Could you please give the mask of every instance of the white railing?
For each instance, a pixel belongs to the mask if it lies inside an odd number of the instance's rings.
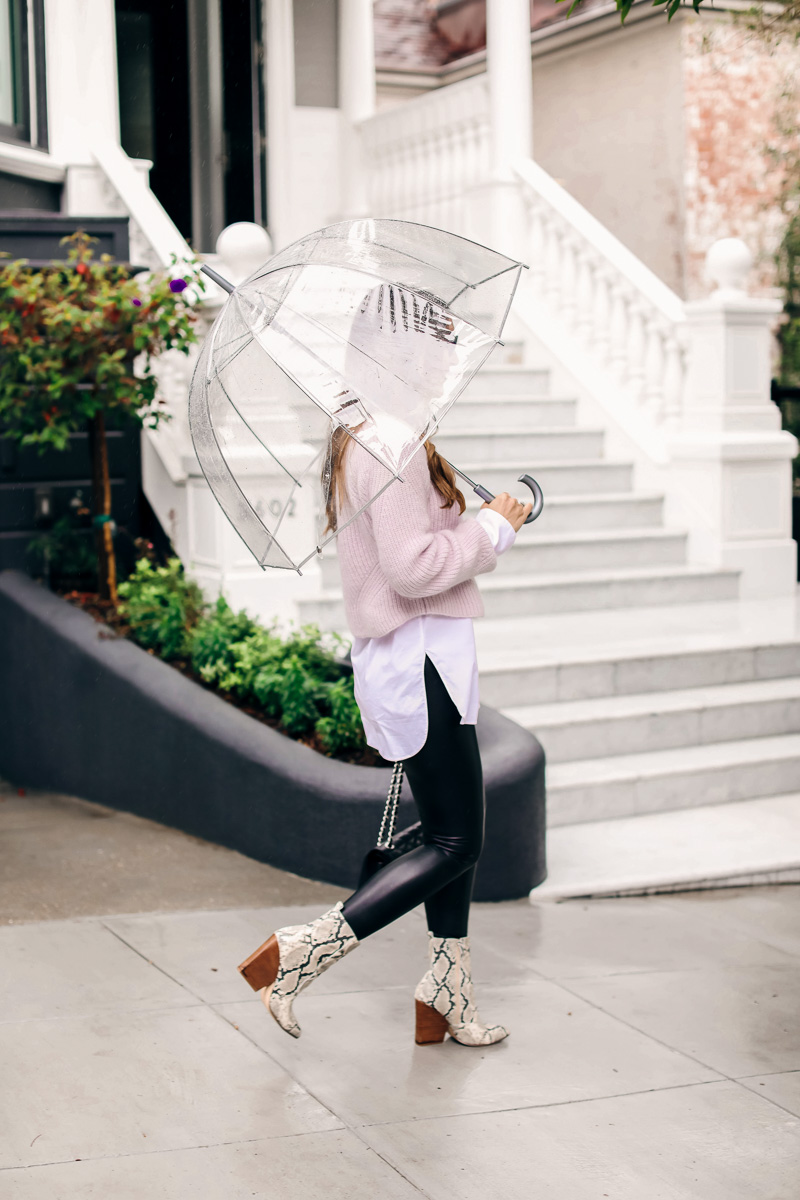
[[[565,335],[576,340],[600,368],[608,370],[631,404],[658,426],[671,423],[681,412],[685,380],[685,356],[682,333],[686,317],[683,301],[534,161],[527,160],[514,166],[523,188],[529,240],[530,293],[545,305],[550,318],[558,320]]]
[[[525,290],[551,326],[557,325],[562,339],[576,343],[619,389],[620,400],[657,434],[681,411],[686,370],[682,334],[685,317],[683,301],[534,161],[528,159],[514,166],[526,214],[527,242],[517,252],[531,267]],[[492,174],[487,76],[480,75],[425,95],[361,122],[370,212],[435,225],[480,240],[492,239]]]
[[[360,124],[366,169],[370,213],[375,215],[401,217],[471,235],[473,222],[470,210],[471,193],[489,179],[490,155],[487,79],[482,75],[448,86],[371,117]]]

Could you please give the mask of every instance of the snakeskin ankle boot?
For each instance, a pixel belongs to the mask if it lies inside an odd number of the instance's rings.
[[[300,1037],[301,1029],[293,1015],[292,1004],[297,995],[322,973],[357,946],[359,942],[342,913],[342,901],[309,924],[285,927],[278,930],[238,968],[251,987],[260,993],[263,1002],[282,1029],[294,1037]]]
[[[499,1042],[509,1035],[507,1030],[501,1025],[485,1026],[480,1021],[474,999],[471,975],[469,938],[437,938],[429,931],[429,949],[431,966],[415,990],[416,1020],[416,1044],[442,1043],[446,1033],[462,1045],[482,1046]]]

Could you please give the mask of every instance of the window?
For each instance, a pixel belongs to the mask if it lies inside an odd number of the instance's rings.
[[[43,0],[0,0],[0,140],[20,143],[46,149],[47,141],[44,79],[44,23]]]

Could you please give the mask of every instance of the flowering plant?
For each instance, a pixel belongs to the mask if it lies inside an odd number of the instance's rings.
[[[105,437],[105,415],[115,412],[141,426],[155,427],[168,416],[164,400],[159,398],[152,360],[169,348],[186,353],[196,339],[186,289],[190,284],[194,296],[205,288],[195,265],[175,267],[172,275],[149,275],[144,286],[122,265],[114,264],[108,254],[95,261],[89,235],[79,232],[62,240],[69,245],[67,261],[34,270],[23,259],[0,266],[0,421],[4,434],[25,445],[66,450],[71,435],[89,429],[92,452],[94,487],[94,515],[101,594],[116,601],[116,576],[111,529],[110,485]]]

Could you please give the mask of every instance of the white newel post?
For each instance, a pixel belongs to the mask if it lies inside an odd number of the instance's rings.
[[[339,105],[342,117],[342,210],[349,218],[367,215],[369,209],[367,172],[365,168],[363,140],[359,122],[366,120],[374,115],[376,103],[375,60],[373,16],[373,0],[339,0]]]
[[[47,100],[50,153],[67,164],[63,203],[64,213],[79,215],[107,214],[117,211],[116,199],[94,161],[92,146],[96,140],[119,142],[119,128],[115,12],[113,0],[46,0],[46,46]]]
[[[775,596],[792,594],[796,586],[796,545],[791,536],[792,459],[797,452],[797,439],[780,428],[780,412],[770,398],[772,328],[782,307],[778,301],[748,297],[744,285],[752,260],[746,245],[737,239],[727,238],[714,244],[707,255],[707,272],[718,288],[705,300],[687,304],[688,373],[682,415],[670,445],[673,468],[695,516],[696,541],[692,557],[741,570],[742,596]]]
[[[532,79],[529,0],[487,0],[487,63],[489,90],[489,115],[491,150],[491,240],[494,249],[524,258],[527,244],[527,223],[524,203],[518,178],[511,164],[533,157]]]
[[[275,250],[282,249],[288,239],[285,232],[290,222],[290,181],[288,175],[291,160],[292,114],[295,102],[294,26],[292,0],[264,0],[264,16],[266,51],[264,59],[264,85],[266,100],[267,138],[267,191],[268,225]]]
[[[315,595],[319,587],[320,567],[313,559],[304,569],[302,577],[289,570],[262,570],[217,503],[206,482],[193,451],[185,456],[186,480],[185,540],[181,556],[208,597],[214,597],[221,591],[235,609],[244,608],[252,615],[267,620],[277,617],[285,621],[296,618],[296,597]],[[216,243],[216,254],[206,259],[224,278],[237,285],[271,257],[272,248],[269,236],[261,226],[248,222],[237,222],[223,229]],[[266,395],[264,410],[259,410],[260,394],[248,396],[248,418],[258,430],[272,409]],[[218,297],[217,302],[203,305],[201,339],[208,332],[221,307],[222,297]],[[316,531],[315,514],[302,508],[296,519],[309,521],[309,541]],[[184,397],[188,392],[188,383],[197,355],[185,366]],[[269,476],[258,481],[269,492]],[[278,467],[274,472],[282,478]]]

